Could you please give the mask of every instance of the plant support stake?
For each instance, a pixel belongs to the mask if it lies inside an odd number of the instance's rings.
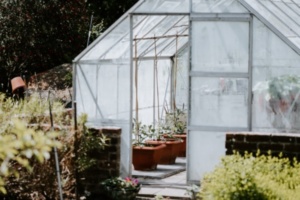
[[[55,146],[54,148],[55,162],[56,166],[56,170],[58,182],[58,186],[60,198],[60,200],[63,200],[62,189],[60,173],[59,163],[58,156],[57,148]],[[53,120],[52,110],[51,108],[50,97],[50,89],[48,95],[49,109],[50,117],[51,127],[51,131],[55,130],[54,129]]]
[[[74,155],[75,153],[74,159],[76,164],[75,167],[75,188],[76,200],[79,200],[78,188],[79,180],[78,169],[77,165],[78,157],[79,141],[78,136],[78,132],[77,115],[77,103],[75,100],[73,103],[74,115],[73,113],[74,121],[75,138],[74,145]]]

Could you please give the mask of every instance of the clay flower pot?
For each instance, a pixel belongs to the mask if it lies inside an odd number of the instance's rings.
[[[178,140],[182,140],[182,142],[178,147],[178,155],[176,156],[181,157],[186,157],[186,143],[187,137],[186,133],[179,133],[177,134],[165,134],[161,135],[167,140],[171,140],[173,139]]]
[[[132,159],[133,165],[135,170],[153,170],[157,169],[157,165],[161,159],[162,153],[163,153],[163,149],[167,147],[166,146],[165,144],[153,144],[155,145],[138,146],[134,146],[133,149],[133,155]]]
[[[178,138],[180,138],[183,142],[181,143],[179,152],[178,157],[186,157],[186,143],[187,137],[186,133],[182,134],[174,134],[173,137]]]
[[[25,90],[26,85],[25,84],[25,83],[21,77],[16,77],[12,79],[11,78],[12,93],[15,93],[19,90],[17,89],[23,88]]]
[[[168,139],[166,140],[147,140],[146,143],[151,144],[165,144],[166,146],[167,147],[163,150],[163,154],[158,164],[175,164],[176,158],[178,156],[180,148],[179,149],[180,145],[184,142],[182,140],[174,139]]]

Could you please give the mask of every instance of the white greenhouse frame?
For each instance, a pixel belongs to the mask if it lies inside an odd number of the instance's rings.
[[[213,169],[225,153],[225,132],[237,131],[300,132],[300,119],[298,111],[291,110],[287,113],[270,113],[261,93],[257,93],[256,86],[277,76],[300,74],[300,0],[140,0],[107,30],[74,59],[73,64],[74,75],[73,79],[74,93],[73,97],[76,102],[78,115],[88,113],[88,126],[117,126],[122,128],[121,153],[121,176],[127,176],[132,174],[131,156],[132,124],[136,102],[142,103],[136,108],[141,109],[141,118],[149,123],[154,123],[162,116],[165,102],[170,105],[174,103],[172,97],[181,98],[178,102],[187,105],[188,113],[187,183],[198,183],[205,173]],[[178,76],[173,67],[179,63],[177,59],[181,59],[179,64],[183,67],[178,82],[180,89],[174,91],[172,86],[174,75]],[[135,86],[135,66],[142,80],[138,79]],[[135,100],[135,94],[141,91],[140,100]],[[297,104],[299,92],[291,104]]]

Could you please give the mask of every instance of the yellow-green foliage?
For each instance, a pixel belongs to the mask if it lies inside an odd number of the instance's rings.
[[[213,172],[206,174],[201,182],[201,189],[198,195],[204,200],[293,200],[298,199],[295,197],[300,197],[300,165],[296,160],[291,164],[287,158],[259,155],[255,157],[246,153],[244,157],[238,154],[234,155],[226,156],[223,158],[221,163]]]
[[[32,97],[23,101],[15,101],[9,98],[5,98],[4,94],[0,94],[0,193],[6,193],[5,187],[5,177],[12,175],[19,176],[17,166],[24,167],[31,171],[30,161],[34,156],[39,162],[43,162],[45,159],[49,159],[52,148],[62,146],[55,139],[60,134],[57,132],[47,132],[46,134],[40,130],[29,128],[29,124],[33,123],[37,123],[37,124],[49,122],[49,111],[47,114],[46,112],[48,108],[47,101],[40,100],[35,96]],[[62,111],[61,106],[57,103],[53,103],[53,109],[57,117],[56,120],[61,122]]]
[[[37,94],[33,94],[33,95],[23,100],[17,101],[12,100],[14,99],[9,98],[5,98],[5,94],[0,94],[0,125],[1,129],[5,128],[8,124],[11,119],[20,119],[25,122],[29,124],[50,124],[49,109],[49,102],[45,99],[41,99]],[[53,116],[54,124],[61,125],[70,123],[70,119],[66,113],[62,103],[56,101],[52,101],[51,104]]]
[[[6,193],[4,181],[3,178],[13,174],[18,178],[18,169],[11,167],[11,162],[15,162],[31,171],[29,160],[33,157],[37,158],[38,161],[42,162],[46,159],[51,158],[49,153],[53,147],[60,147],[60,143],[54,140],[58,136],[58,132],[48,132],[46,136],[42,131],[36,131],[32,129],[27,128],[26,124],[18,120],[14,120],[11,125],[10,131],[4,134],[0,134],[0,193]]]

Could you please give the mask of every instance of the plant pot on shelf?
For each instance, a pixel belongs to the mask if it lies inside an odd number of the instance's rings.
[[[150,144],[146,144],[143,146],[133,146],[133,155],[132,159],[133,165],[135,170],[153,170],[157,169],[157,165],[159,162],[161,158],[163,151],[164,148],[166,148],[166,145],[164,144],[154,144],[148,145]]]
[[[180,149],[178,155],[178,157],[186,157],[186,143],[187,137],[186,133],[182,133],[184,134],[174,134],[173,137],[181,139],[183,141],[180,146],[179,149]]]
[[[163,151],[162,156],[158,164],[174,164],[176,160],[176,158],[179,152],[179,151],[180,144],[184,142],[182,140],[174,139],[168,139],[166,140],[147,140],[146,143],[151,144],[165,144],[166,146],[166,147]]]
[[[163,137],[168,140],[169,138],[169,140],[173,138],[177,139],[178,140],[182,140],[182,142],[178,147],[178,153],[177,157],[186,157],[186,133],[179,133],[175,134],[164,134]]]

